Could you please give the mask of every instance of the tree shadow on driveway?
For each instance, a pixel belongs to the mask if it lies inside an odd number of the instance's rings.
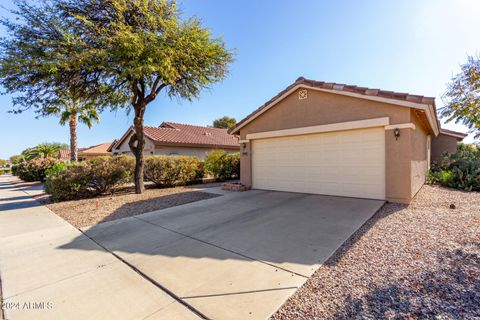
[[[230,193],[224,196],[148,213],[134,217],[98,224],[84,230],[86,234],[109,250],[130,254],[165,255],[175,257],[183,256],[196,259],[209,258],[222,258],[217,255],[213,257],[208,256],[208,250],[173,250],[174,242],[184,238],[230,252],[224,259],[248,259],[262,261],[307,277],[311,274],[322,264],[383,205],[383,201],[283,192],[253,190],[240,193]],[[122,206],[114,216],[135,205],[133,203]],[[65,244],[62,249],[72,248],[69,244]],[[104,221],[111,220],[109,216]]]

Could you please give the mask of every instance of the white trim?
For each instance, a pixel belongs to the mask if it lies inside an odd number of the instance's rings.
[[[247,143],[251,142],[247,139],[245,140],[239,140],[240,145],[241,144],[243,143]]]
[[[440,130],[440,134],[451,136],[462,139],[462,141],[465,137],[466,139],[466,136],[459,134],[452,133],[446,132],[442,130]]]
[[[404,123],[402,124],[397,124],[389,125],[385,126],[385,130],[393,130],[398,128],[399,129],[410,129],[415,130],[416,128],[415,124],[411,123]]]
[[[341,131],[359,129],[374,127],[385,126],[389,124],[389,117],[384,117],[382,118],[378,118],[355,121],[346,122],[322,125],[289,129],[278,130],[265,132],[254,133],[246,135],[246,139],[251,140],[256,139],[278,137],[285,136],[289,136],[310,134],[326,132]]]
[[[249,119],[234,129],[231,134],[235,133],[247,124],[274,106],[299,88],[304,88],[324,92],[354,97],[356,98],[375,101],[406,107],[424,110],[426,113],[429,122],[436,136],[437,134],[438,136],[439,130],[434,111],[432,105],[425,104],[380,97],[376,96],[368,96],[356,93],[336,90],[318,88],[302,84],[301,84],[294,87],[279,97],[274,101],[258,112],[250,117]]]

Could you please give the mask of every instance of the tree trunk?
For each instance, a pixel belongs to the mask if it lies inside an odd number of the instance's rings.
[[[141,104],[140,106],[135,106],[135,110],[134,127],[135,132],[132,136],[129,141],[129,146],[136,159],[134,175],[135,189],[135,193],[140,194],[144,192],[144,156],[143,152],[144,152],[145,141],[143,121],[143,116],[145,109],[145,105]]]
[[[77,134],[77,114],[76,112],[72,112],[70,116],[69,122],[70,134],[70,160],[73,161],[78,161],[78,157]]]

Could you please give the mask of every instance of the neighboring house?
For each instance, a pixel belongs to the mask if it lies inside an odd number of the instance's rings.
[[[145,155],[182,155],[195,156],[204,159],[207,153],[216,150],[223,150],[227,152],[239,152],[240,147],[236,136],[228,134],[227,129],[222,129],[167,122],[163,122],[159,127],[144,126],[144,130],[146,141],[144,152]],[[114,155],[121,154],[132,154],[128,142],[134,131],[133,128],[129,128],[122,137],[115,142],[108,150]]]
[[[467,135],[466,134],[440,128],[440,134],[432,140],[431,145],[432,145],[431,150],[431,159],[432,163],[434,162],[438,163],[441,161],[443,153],[446,152],[452,153],[456,153],[457,147],[457,142],[461,142]]]
[[[464,138],[465,134],[441,129],[437,118],[434,98],[356,86],[308,80],[301,77],[276,96],[238,123],[229,133],[240,135],[241,153],[241,182],[248,187],[262,189],[388,200],[394,202],[409,203],[424,183],[431,159],[436,160],[443,151],[455,152],[456,144]]]
[[[101,156],[111,156],[111,152],[107,151],[112,144],[111,142],[104,143],[84,148],[78,148],[78,161],[86,160]],[[59,151],[58,158],[65,161],[70,161],[70,149],[63,149]]]

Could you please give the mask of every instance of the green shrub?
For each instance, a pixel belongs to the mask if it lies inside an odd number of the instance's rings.
[[[12,165],[11,169],[12,175],[17,176],[18,176],[18,164],[13,164],[15,165]]]
[[[0,175],[7,174],[11,172],[11,170],[9,169],[0,169]]]
[[[90,163],[86,162],[81,162],[77,163],[66,164],[63,168],[57,168],[60,170],[54,170],[50,172],[45,183],[45,191],[50,194],[53,200],[57,201],[77,199],[87,197],[93,195],[94,191],[90,188],[91,174],[92,172]]]
[[[459,144],[455,154],[446,153],[439,164],[433,164],[428,176],[428,181],[431,183],[437,183],[441,185],[468,191],[480,191],[480,149],[477,148],[470,145]]]
[[[53,158],[43,158],[39,159],[35,159],[20,163],[15,170],[15,172],[19,177],[21,179],[25,181],[44,181],[46,176],[46,171],[53,167],[55,165],[61,162],[60,160]]]
[[[65,169],[68,165],[66,162],[61,162],[54,165],[50,168],[46,170],[45,174],[46,178],[47,179],[49,175],[56,174],[60,172]]]
[[[171,187],[177,185],[184,185],[190,183],[203,177],[203,164],[199,158],[190,156],[150,156],[145,159],[144,170],[145,178],[160,187]]]
[[[240,174],[240,153],[227,153],[223,151],[213,151],[207,155],[205,162],[205,170],[209,173],[213,175],[216,179],[225,180],[229,179],[238,178]]]
[[[100,194],[110,193],[111,194],[118,190],[121,185],[131,182],[134,168],[134,160],[132,157],[122,156],[120,157],[106,157],[96,158],[89,161],[58,164],[50,169],[45,184],[45,191],[51,195],[54,201],[70,200],[94,196]]]
[[[94,189],[97,194],[114,193],[118,188],[120,186],[133,181],[133,176],[135,161],[133,157],[123,156],[117,157],[101,157],[90,160],[91,177],[90,186]]]

